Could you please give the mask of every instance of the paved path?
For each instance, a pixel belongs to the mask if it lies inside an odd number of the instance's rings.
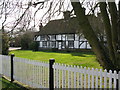
[[[20,47],[11,47],[9,48],[10,52],[12,50],[18,50],[22,48]]]

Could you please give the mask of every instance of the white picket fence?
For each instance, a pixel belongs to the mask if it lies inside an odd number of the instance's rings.
[[[49,88],[49,64],[44,62],[40,62],[35,60],[31,60],[22,58],[14,57],[14,79],[22,83],[31,86],[29,87],[38,88]],[[1,58],[2,56],[2,74],[11,79],[11,69],[10,56],[6,56],[0,55]]]
[[[69,66],[62,64],[55,64],[54,67],[55,73],[54,71],[55,75],[54,73],[55,77],[55,82],[54,80],[55,84],[54,82],[56,88],[116,88],[117,81],[119,78],[119,88],[120,86],[120,76],[119,77],[116,71],[115,70],[113,74],[111,70],[110,70],[108,74],[107,70],[104,70],[104,72],[101,68],[100,70],[92,68],[92,69],[84,67],[74,66],[70,65],[72,66],[67,65]],[[120,71],[119,74],[120,75]]]
[[[0,59],[2,60],[0,60],[2,64],[1,63],[2,67],[2,72],[0,72],[2,74],[3,74],[8,77],[11,77],[11,65],[10,56],[6,56],[0,55]]]
[[[112,73],[111,69],[108,73],[105,69],[104,72],[101,68],[100,70],[92,68],[92,69],[84,67],[83,69],[83,67],[68,65],[60,64],[56,63],[53,65],[54,71],[54,88],[111,88],[116,88],[117,82],[118,82],[120,89],[120,71],[118,75],[116,71],[115,71]],[[22,83],[30,86],[34,88],[49,88],[49,63],[41,62],[36,60],[32,60],[20,58],[14,57],[14,79]],[[11,68],[10,63],[10,56],[6,56],[0,55],[0,57],[3,57],[0,59],[2,62],[2,74],[10,78],[11,74],[10,72]]]

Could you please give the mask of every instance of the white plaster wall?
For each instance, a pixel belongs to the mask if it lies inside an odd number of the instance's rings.
[[[87,48],[90,49],[91,49],[90,45],[88,44],[87,43]]]
[[[42,47],[42,42],[40,42],[39,45],[39,47]]]
[[[40,41],[40,36],[38,36],[36,40],[36,41]]]
[[[85,49],[86,45],[86,42],[84,42],[80,47],[80,48]]]
[[[80,46],[78,44],[80,43],[78,41],[74,41],[74,47],[77,48]]]
[[[62,34],[62,39],[65,40],[66,39],[64,34],[63,36]]]
[[[66,47],[68,47],[68,41],[66,41]]]
[[[75,34],[75,40],[79,40],[79,35]]]

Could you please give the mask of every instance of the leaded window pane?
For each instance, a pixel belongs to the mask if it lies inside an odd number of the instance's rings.
[[[69,48],[74,47],[74,41],[68,41],[68,46],[71,47]]]
[[[47,41],[43,41],[42,43],[44,48],[45,47],[47,46]]]
[[[43,34],[41,37],[41,40],[45,40],[45,36]]]

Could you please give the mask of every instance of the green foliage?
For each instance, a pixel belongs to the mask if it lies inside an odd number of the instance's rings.
[[[58,48],[52,48],[53,53],[54,52],[57,52],[58,50]]]
[[[36,52],[38,51],[34,52],[27,50],[18,50],[16,51],[12,51],[9,53],[14,53],[16,57],[26,58],[28,59],[37,60],[49,62],[50,57],[51,58],[54,58],[55,59],[55,63],[62,63],[70,65],[77,65],[86,67],[97,68],[102,68],[97,61],[95,56],[93,52],[71,52],[67,53],[63,52],[41,52],[43,51]]]
[[[39,43],[34,41],[29,44],[29,49],[34,51],[38,51]]]
[[[21,47],[21,35],[16,36],[14,39],[13,37],[13,41],[16,41],[13,43],[15,47]]]
[[[34,35],[33,32],[27,32],[25,33],[21,36],[21,49],[26,50],[28,50],[33,47],[31,45],[33,42]]]
[[[21,49],[26,50],[30,49],[29,48],[30,39],[28,35],[23,35],[21,39]]]
[[[3,33],[2,36],[2,54],[4,55],[8,55],[9,49],[9,38],[7,34],[5,33]]]

